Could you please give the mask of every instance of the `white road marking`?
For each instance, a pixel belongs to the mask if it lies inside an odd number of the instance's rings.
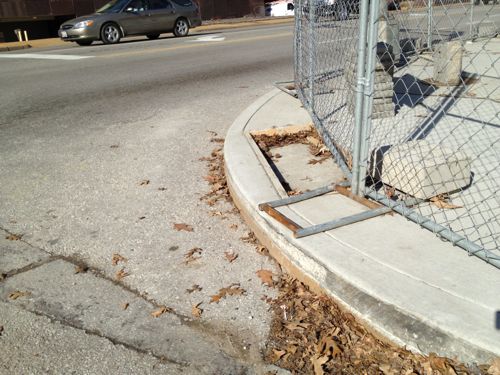
[[[0,54],[0,58],[15,59],[36,59],[59,60],[78,60],[82,59],[91,58],[95,56],[89,56],[67,55],[48,54],[32,53],[26,53],[24,54]]]
[[[225,37],[224,36],[216,35],[206,35],[208,36],[203,36],[199,37],[194,40],[191,41],[193,42],[213,42],[224,41],[225,39]]]

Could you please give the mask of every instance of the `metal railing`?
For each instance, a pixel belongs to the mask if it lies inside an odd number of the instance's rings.
[[[394,3],[380,0],[296,0],[295,55],[295,82],[299,97],[311,115],[316,127],[350,182],[355,194],[372,198],[484,260],[500,268],[500,82],[500,6],[495,1],[419,0]],[[409,208],[403,203],[410,198],[417,198],[420,203]]]

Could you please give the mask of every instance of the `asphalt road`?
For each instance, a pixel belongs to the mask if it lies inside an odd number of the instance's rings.
[[[0,368],[12,373],[45,372],[108,373],[118,370],[125,373],[220,373],[263,372],[259,353],[267,336],[271,315],[262,297],[275,292],[262,284],[255,272],[263,268],[278,273],[275,264],[239,238],[246,235],[246,228],[237,215],[219,215],[232,207],[228,205],[209,207],[199,198],[210,189],[204,178],[208,173],[204,158],[218,145],[210,139],[224,136],[231,123],[246,106],[273,87],[273,81],[293,79],[292,26],[288,25],[242,29],[210,34],[199,34],[180,39],[167,36],[155,41],[137,38],[112,46],[68,47],[0,54],[0,271],[8,276],[0,285]],[[246,291],[243,295],[230,296],[217,303],[210,303],[210,296],[236,282]],[[202,248],[201,258],[185,265],[185,254],[194,247]],[[163,304],[175,310],[156,319],[149,314]],[[80,260],[92,268],[90,274],[74,273],[74,267]],[[174,222],[192,225],[194,232],[174,231]],[[119,253],[129,261],[112,266],[112,254]],[[192,306],[201,302],[202,319],[192,317]],[[14,300],[7,296],[18,289],[31,293]],[[123,267],[129,275],[117,282],[114,274]],[[231,264],[224,256],[227,251],[239,254]],[[196,283],[202,291],[186,292]],[[21,239],[6,239],[11,234],[23,235]]]

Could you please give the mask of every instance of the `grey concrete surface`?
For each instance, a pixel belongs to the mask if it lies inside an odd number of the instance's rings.
[[[219,42],[198,42],[195,36],[181,39],[165,38],[154,42],[134,41],[114,46],[73,47],[42,51],[56,56],[55,60],[35,59],[0,59],[0,85],[2,89],[0,106],[0,228],[12,233],[23,234],[22,241],[49,254],[85,263],[110,280],[122,266],[129,275],[119,283],[152,303],[171,307],[181,316],[190,316],[192,305],[202,302],[203,315],[200,323],[207,337],[216,336],[229,347],[245,348],[245,356],[237,355],[252,372],[260,364],[260,351],[267,335],[271,316],[263,295],[273,296],[274,291],[262,285],[255,272],[263,268],[279,272],[275,264],[239,239],[248,232],[237,216],[219,214],[232,208],[229,204],[209,208],[200,198],[210,189],[203,177],[208,174],[205,162],[199,160],[220,144],[210,141],[214,136],[223,137],[233,120],[250,102],[270,89],[273,81],[292,77],[292,34],[289,25],[232,31],[216,34],[226,38]],[[53,290],[44,291],[43,304],[25,306],[40,314],[49,308],[62,324],[79,310],[76,305],[50,305],[63,298]],[[38,276],[48,265],[5,279],[13,289],[22,279],[22,286],[43,289],[45,285],[57,286],[57,272],[51,274],[55,279]],[[209,303],[210,296],[232,283],[239,283],[246,291],[245,296],[224,298],[218,303]],[[100,318],[87,326],[106,328],[105,312],[117,306],[103,297],[99,305],[87,304]],[[138,342],[146,339],[152,331],[132,322],[124,328],[117,322],[112,334],[114,338],[134,326]],[[189,265],[183,264],[185,252],[195,247],[203,248],[201,259]],[[186,223],[193,226],[194,232],[179,232],[173,229],[173,223]],[[129,261],[116,267],[110,263],[113,253],[119,253]],[[224,257],[225,250],[239,254],[237,260],[230,264]],[[198,345],[199,336],[186,337],[186,347]],[[236,356],[233,351],[219,348],[219,356]],[[61,60],[60,55],[87,57],[80,60]],[[201,292],[187,293],[194,283],[201,286]],[[167,328],[174,324],[167,318],[159,321]],[[171,328],[183,334],[183,324]],[[171,349],[164,349],[163,354],[168,357]],[[25,245],[16,240],[11,246]],[[118,336],[126,342],[130,336]]]
[[[9,302],[9,294],[17,291],[30,292],[28,296],[18,298],[10,302],[24,309],[87,332],[92,332],[107,338],[113,342],[126,344],[140,352],[152,353],[156,358],[162,358],[179,366],[193,369],[198,373],[210,373],[231,374],[243,372],[243,366],[226,355],[220,347],[227,346],[226,341],[231,342],[232,334],[226,331],[222,321],[219,327],[212,321],[209,330],[191,316],[184,316],[173,313],[166,313],[157,318],[151,315],[158,307],[109,280],[97,277],[91,272],[75,274],[75,266],[63,260],[56,260],[34,269],[8,278],[0,287],[0,295],[4,303]],[[245,356],[245,350],[236,343],[230,347],[232,357]],[[128,302],[128,308],[122,308]]]
[[[57,374],[61,373],[86,374],[91,375],[116,373],[125,374],[186,374],[195,372],[145,353],[141,353],[112,342],[105,338],[55,322],[47,317],[31,313],[11,304],[0,302],[0,323],[4,328],[0,340],[0,373],[11,374],[28,374],[43,373]]]
[[[7,239],[11,234],[0,229],[0,274],[7,274],[10,272],[22,269],[28,267],[32,264],[36,264],[49,258],[50,254],[39,249],[33,247],[22,241],[23,240],[14,241]]]
[[[390,340],[417,352],[435,352],[441,355],[459,358],[465,362],[486,363],[499,354],[500,331],[495,329],[495,312],[500,309],[498,297],[500,293],[500,271],[477,258],[471,257],[399,215],[378,217],[326,232],[299,239],[294,238],[292,232],[257,208],[259,204],[281,198],[280,192],[272,181],[278,178],[262,165],[262,160],[257,157],[246,133],[269,128],[269,122],[259,120],[274,118],[274,126],[310,123],[307,113],[298,100],[276,89],[251,104],[236,120],[226,136],[225,159],[228,179],[233,196],[244,217],[271,252],[287,270],[314,286],[321,288],[373,329]],[[303,228],[366,211],[366,207],[335,192],[278,209]],[[310,172],[304,169],[304,177]]]

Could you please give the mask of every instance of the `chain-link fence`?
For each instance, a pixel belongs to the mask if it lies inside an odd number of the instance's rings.
[[[498,1],[420,0],[411,1],[361,0],[296,0],[295,69],[296,88],[304,105],[309,111],[317,128],[351,182],[353,192],[377,200],[458,246],[500,268],[500,196],[497,192],[500,184],[500,12]]]

